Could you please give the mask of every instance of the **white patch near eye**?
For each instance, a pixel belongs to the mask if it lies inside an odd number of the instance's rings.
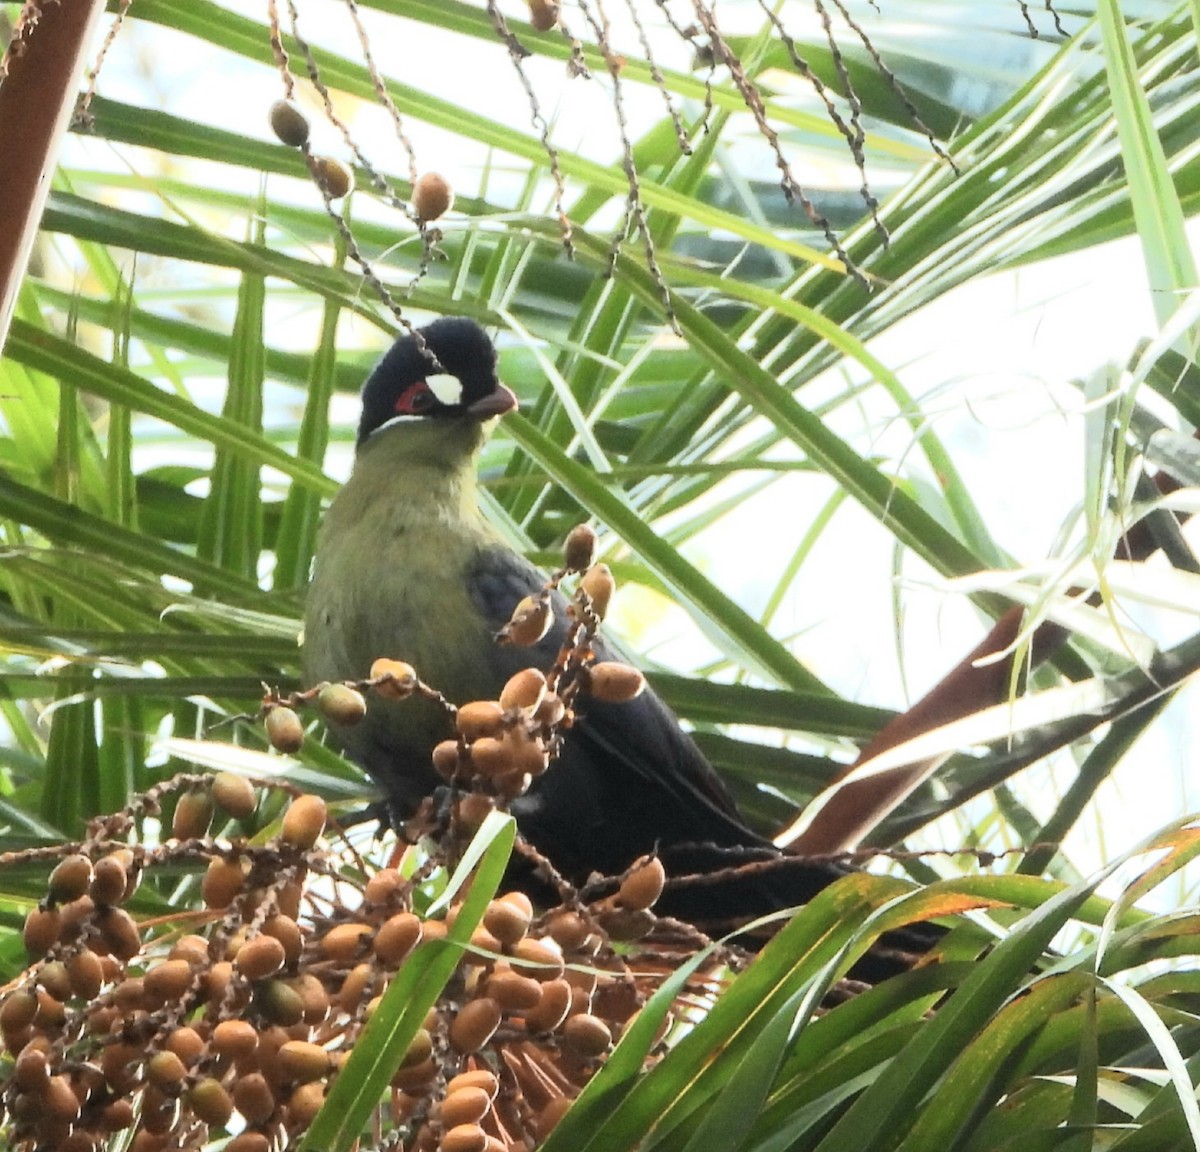
[[[462,385],[458,378],[449,374],[432,374],[425,377],[427,384],[439,401],[448,405],[456,405],[461,402],[462,394]]]

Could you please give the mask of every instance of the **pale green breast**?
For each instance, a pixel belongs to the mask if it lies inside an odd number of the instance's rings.
[[[491,646],[491,631],[472,601],[466,578],[481,551],[497,545],[497,537],[477,511],[472,447],[454,440],[458,427],[392,429],[360,455],[353,474],[329,508],[320,531],[316,563],[306,605],[304,661],[307,682],[366,678],[375,659],[382,656],[411,662],[420,677],[458,703],[485,693],[491,680],[475,655]],[[391,774],[376,762],[384,745],[420,756],[447,733],[447,719],[435,708],[408,701],[384,707],[372,699],[366,726],[339,734],[348,751],[378,776]]]

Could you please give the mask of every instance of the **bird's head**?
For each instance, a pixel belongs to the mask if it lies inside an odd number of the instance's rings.
[[[370,437],[393,422],[441,419],[480,422],[512,410],[518,405],[515,395],[496,377],[496,349],[482,328],[471,319],[445,316],[416,332],[399,338],[372,371],[362,390],[362,411],[357,440],[360,449]]]

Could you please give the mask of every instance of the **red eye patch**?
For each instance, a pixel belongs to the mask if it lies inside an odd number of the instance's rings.
[[[395,401],[394,410],[397,415],[418,415],[427,411],[439,402],[425,380],[419,380],[410,385]]]

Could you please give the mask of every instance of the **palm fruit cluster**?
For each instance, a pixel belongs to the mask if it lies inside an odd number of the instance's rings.
[[[445,937],[461,906],[435,918],[421,912],[423,886],[437,863],[432,858],[411,876],[389,867],[356,881],[322,838],[325,804],[310,794],[293,798],[274,837],[264,843],[214,838],[199,829],[215,811],[228,813],[220,797],[249,784],[236,777],[218,777],[207,791],[187,776],[175,808],[174,837],[157,849],[121,848],[100,839],[71,846],[51,872],[46,898],[27,916],[24,943],[33,963],[0,1001],[0,1030],[5,1052],[2,1129],[12,1147],[48,1152],[94,1152],[130,1135],[133,1152],[192,1146],[229,1132],[231,1152],[270,1152],[291,1147],[308,1127],[385,989],[404,965],[422,963],[421,942]],[[630,915],[648,912],[663,886],[662,866],[653,858],[638,862],[602,900],[564,905],[538,915],[523,893],[507,893],[490,902],[456,971],[399,1065],[380,1111],[381,1124],[406,1136],[395,1147],[460,1152],[526,1148],[548,1132],[656,983],[614,943]],[[197,884],[201,911],[139,922],[125,906],[143,874],[207,862]],[[336,872],[340,898],[333,899],[327,878]]]
[[[348,195],[354,189],[354,174],[352,169],[338,158],[310,153],[310,125],[308,119],[295,103],[287,99],[274,101],[269,110],[268,118],[271,128],[281,143],[301,150],[310,164],[310,170],[319,187],[333,201]],[[450,211],[454,203],[454,191],[448,180],[439,173],[430,171],[420,175],[413,180],[410,211],[412,216],[422,227],[437,220]]]
[[[454,708],[458,735],[438,760],[457,793],[457,817],[393,867],[369,868],[341,837],[329,835],[324,801],[277,784],[257,788],[236,774],[176,776],[114,817],[92,822],[87,840],[55,850],[44,898],[27,915],[23,939],[31,964],[0,998],[0,1139],[21,1152],[159,1152],[227,1137],[226,1152],[279,1152],[299,1144],[390,984],[409,965],[425,964],[424,943],[444,938],[462,913],[461,901],[433,915],[434,898],[461,854],[465,833],[545,770],[581,693],[610,690],[589,649],[612,578],[590,566],[590,552],[573,533],[567,567],[553,578],[540,602],[567,572],[587,568],[571,607],[576,623],[552,670],[515,676],[498,700]],[[602,1063],[647,997],[698,941],[678,925],[657,922],[652,910],[666,880],[661,862],[648,856],[619,877],[595,881],[582,893],[561,882],[561,904],[540,911],[519,891],[500,895],[488,903],[457,966],[397,1067],[373,1118],[388,1147],[416,1152],[506,1152],[536,1147]],[[284,701],[270,693],[263,713],[270,743],[289,752],[305,737],[298,710],[309,702],[346,723],[365,709],[364,690],[396,695],[430,691],[405,664],[390,662],[359,685],[322,685]],[[143,911],[136,894],[147,879],[183,881],[166,916],[160,902]],[[158,844],[143,838],[144,816],[172,813]],[[702,975],[688,990],[690,999],[712,992]]]
[[[342,161],[334,157],[312,154],[309,149],[310,126],[307,117],[295,104],[287,100],[280,100],[271,105],[268,115],[270,126],[281,143],[301,150],[309,164],[311,173],[323,193],[331,200],[338,200],[348,195],[354,188],[354,174],[352,169]]]

